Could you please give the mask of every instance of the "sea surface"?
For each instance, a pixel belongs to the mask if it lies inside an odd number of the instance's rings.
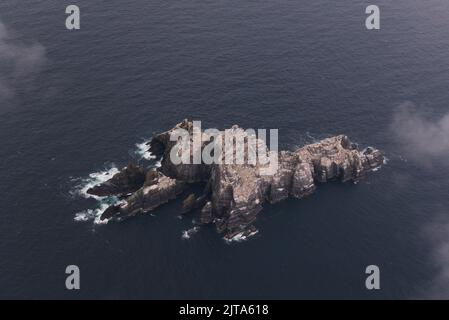
[[[449,297],[449,118],[449,2],[445,0],[308,1],[300,0],[184,0],[162,1],[76,0],[81,10],[81,30],[70,31],[65,28],[65,8],[71,1],[44,0],[40,1],[1,0],[0,11],[0,298],[195,299],[404,299]],[[320,186],[315,194],[303,200],[290,199],[275,205],[266,205],[256,224],[260,232],[246,242],[228,244],[210,227],[204,227],[188,240],[182,238],[183,231],[191,227],[191,217],[179,218],[180,198],[149,214],[122,222],[96,223],[95,216],[106,203],[85,196],[85,187],[102,180],[132,160],[151,167],[158,164],[142,151],[142,143],[187,117],[202,121],[203,128],[226,128],[236,124],[246,128],[279,128],[280,147],[291,150],[325,137],[345,133],[362,147],[375,146],[385,152],[389,162],[357,184],[332,183]],[[381,9],[381,30],[365,29],[365,7],[376,3]],[[81,273],[81,289],[69,291],[65,286],[67,265],[77,265]],[[366,290],[366,266],[377,265],[380,269],[380,290]]]

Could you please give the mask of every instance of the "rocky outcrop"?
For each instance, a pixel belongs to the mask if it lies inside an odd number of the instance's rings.
[[[150,184],[145,184],[139,189],[126,198],[121,204],[109,208],[101,215],[101,220],[108,219],[113,217],[122,218],[132,217],[138,214],[149,212],[167,202],[174,199],[183,192],[185,186],[184,182],[169,178],[161,173],[154,171],[156,175],[156,178],[152,180]]]
[[[184,214],[188,213],[195,209],[196,205],[196,199],[194,194],[190,194],[187,198],[185,198],[182,204],[182,208],[181,213]]]
[[[93,195],[102,197],[114,195],[119,196],[123,196],[134,192],[141,188],[145,181],[145,171],[143,168],[139,167],[132,163],[131,163],[116,174],[110,179],[104,183],[101,184],[87,190],[87,193]]]
[[[199,220],[200,224],[208,224],[213,222],[213,220],[212,205],[210,201],[208,201],[201,210],[200,216]]]
[[[221,162],[221,163],[174,164],[170,158],[170,152],[177,141],[170,141],[170,134],[175,130],[181,128],[187,130],[192,136],[193,130],[192,122],[185,120],[172,129],[155,136],[150,144],[150,151],[162,159],[160,169],[146,172],[141,168],[128,166],[110,180],[90,190],[95,195],[134,193],[123,200],[122,204],[110,208],[104,212],[102,219],[108,219],[112,217],[127,217],[150,211],[176,197],[185,189],[187,183],[207,182],[204,194],[198,197],[191,193],[183,202],[182,213],[197,211],[198,216],[196,220],[198,224],[214,224],[218,232],[224,233],[226,240],[243,239],[258,232],[253,225],[265,202],[276,203],[289,197],[302,198],[313,193],[318,184],[333,180],[348,181],[356,181],[363,177],[365,173],[380,166],[384,160],[382,153],[374,148],[368,148],[360,152],[356,145],[351,143],[347,136],[343,135],[328,138],[316,143],[305,146],[295,151],[282,151],[275,154],[279,166],[270,174],[266,174],[267,165],[259,162],[251,163],[247,161],[242,164]],[[196,145],[191,141],[190,157],[220,140],[201,131],[201,143]],[[248,133],[237,126],[230,129],[245,142],[245,160],[248,156]],[[267,156],[274,153],[261,143],[259,151]],[[224,151],[220,156],[224,159]]]
[[[193,153],[200,153],[204,145],[196,146],[191,139],[190,144],[192,148],[191,153],[189,156],[192,164],[174,164],[170,159],[170,153],[173,147],[176,145],[177,141],[171,141],[170,136],[172,132],[178,129],[183,129],[190,133],[191,138],[193,135],[193,125],[191,121],[185,120],[180,123],[170,130],[156,135],[151,139],[149,151],[157,157],[162,158],[160,171],[166,175],[189,183],[208,181],[210,167],[202,164],[193,164]],[[207,139],[203,132],[203,141]]]

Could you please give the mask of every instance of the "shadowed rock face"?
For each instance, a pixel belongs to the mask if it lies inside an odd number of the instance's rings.
[[[186,183],[207,182],[204,194],[197,198],[193,194],[186,198],[183,204],[183,213],[200,208],[197,220],[199,224],[214,224],[219,232],[225,234],[225,238],[244,237],[258,232],[253,225],[265,202],[276,203],[289,197],[302,198],[314,192],[317,184],[332,180],[357,181],[367,172],[383,164],[384,158],[380,151],[372,148],[361,151],[345,136],[341,135],[325,139],[317,143],[307,145],[295,151],[282,151],[278,153],[278,168],[270,175],[265,175],[260,172],[267,168],[258,162],[254,164],[208,164],[173,164],[170,159],[170,152],[176,141],[170,141],[170,133],[177,128],[182,128],[192,132],[192,122],[185,120],[173,128],[173,129],[155,136],[150,145],[150,152],[162,157],[161,166],[158,171],[152,170],[146,173],[143,169],[128,166],[108,181],[91,189],[90,193],[103,196],[109,194],[125,194],[129,190],[136,189],[121,205],[107,209],[101,218],[126,217],[150,211],[176,197],[185,189]],[[196,149],[192,148],[191,153],[200,152],[214,140],[202,132],[202,145]],[[235,125],[232,130],[246,138],[246,132]],[[270,151],[264,144],[262,150],[268,155]]]
[[[123,196],[131,193],[136,191],[141,188],[145,181],[145,170],[139,167],[132,163],[131,163],[126,167],[122,169],[122,170],[107,181],[101,184],[87,190],[87,193],[98,196],[111,196],[109,195]]]

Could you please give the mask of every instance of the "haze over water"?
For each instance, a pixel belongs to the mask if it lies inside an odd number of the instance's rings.
[[[81,13],[81,30],[71,32],[65,28],[65,3],[53,0],[30,4],[23,1],[2,0],[0,4],[0,178],[0,298],[228,298],[361,298],[372,299],[449,298],[449,235],[449,103],[449,4],[446,0],[348,1],[331,2],[322,0],[203,1],[77,0]],[[181,198],[149,214],[120,223],[94,224],[92,220],[75,221],[76,214],[98,206],[97,200],[84,198],[75,191],[106,170],[123,167],[131,158],[148,166],[155,163],[141,158],[136,147],[155,133],[169,129],[186,117],[202,121],[203,127],[224,129],[236,124],[246,128],[279,128],[280,148],[293,150],[316,139],[344,133],[362,147],[372,145],[384,151],[389,162],[356,185],[335,183],[320,186],[315,194],[303,200],[291,199],[275,205],[267,205],[257,220],[259,235],[243,243],[227,245],[212,227],[203,228],[189,240],[181,239],[182,231],[191,227],[191,218],[178,219]],[[365,7],[375,3],[381,8],[381,30],[368,32],[365,27]],[[365,287],[365,267],[372,264],[380,266],[382,290],[368,291]],[[74,264],[81,269],[81,291],[65,290],[65,267]]]

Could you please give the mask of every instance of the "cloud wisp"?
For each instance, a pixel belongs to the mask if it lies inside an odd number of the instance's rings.
[[[414,104],[409,102],[396,108],[391,125],[391,132],[401,154],[418,165],[431,170],[432,174],[437,173],[436,177],[444,180],[443,174],[449,164],[449,112],[444,113],[436,117],[435,113],[428,109],[418,109]],[[436,273],[434,277],[422,291],[417,298],[422,299],[449,299],[449,216],[447,210],[447,204],[433,203],[431,202],[427,205],[438,205],[431,215],[428,222],[424,226],[423,236],[430,246],[430,262]],[[403,185],[414,183],[413,180],[404,179]]]
[[[25,43],[16,39],[11,31],[0,21],[0,99],[5,99],[13,97],[15,94],[17,89],[24,85],[29,79],[41,69],[44,64],[46,59],[45,48],[38,43],[30,44]]]
[[[437,274],[428,288],[424,294],[423,298],[432,299],[449,299],[449,219],[446,214],[438,216],[433,222],[428,224],[425,228],[425,236],[434,244],[434,248],[431,253],[432,262],[437,269]]]
[[[411,103],[406,103],[396,109],[391,127],[394,136],[405,156],[423,165],[430,166],[434,163],[446,163],[449,156],[449,113],[435,120],[429,118],[424,113],[420,111]]]

